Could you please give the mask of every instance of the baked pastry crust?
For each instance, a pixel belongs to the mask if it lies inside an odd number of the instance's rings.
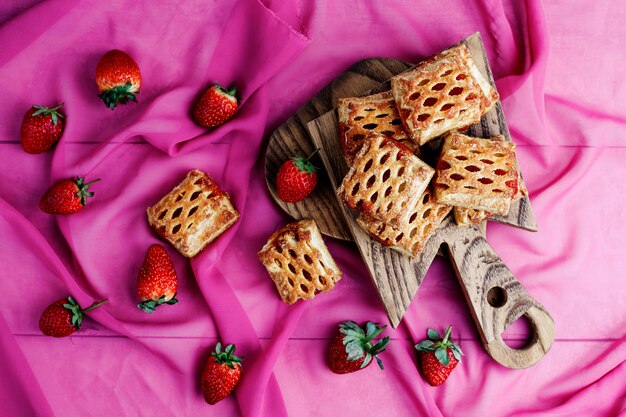
[[[407,222],[411,214],[412,209],[434,175],[434,170],[397,141],[372,132],[367,138],[355,159],[354,163],[338,189],[337,194],[347,206],[369,216],[389,224],[397,226]]]
[[[508,213],[511,202],[518,191],[518,174],[515,150],[515,144],[510,141],[504,141],[500,136],[493,139],[472,138],[454,131],[445,137],[435,179],[435,193],[437,200],[441,203],[504,215]]]
[[[494,106],[499,98],[498,93],[483,76],[473,60],[470,52],[465,44],[460,43],[418,64],[416,68],[391,78],[391,89],[401,118],[408,133],[417,144],[422,145],[434,138],[452,130],[462,130],[480,121],[481,117]]]
[[[183,255],[191,259],[204,249],[207,245],[230,227],[239,219],[240,215],[231,203],[228,194],[224,193],[211,177],[199,170],[193,170],[187,173],[185,179],[153,206],[147,209],[148,223],[163,239],[167,241]]]
[[[348,98],[339,99],[337,108],[340,139],[343,154],[348,165],[352,165],[354,159],[368,134],[372,132],[378,133],[398,141],[418,155],[419,149],[417,145],[406,132],[399,116],[391,90],[381,93],[364,97]]]
[[[258,255],[259,258],[267,270],[275,284],[281,299],[291,305],[300,299],[313,299],[318,292],[327,292],[333,289],[335,285],[341,278],[342,274],[324,243],[320,232],[314,220],[307,219],[288,224],[272,234]]]
[[[407,223],[399,227],[394,227],[364,214],[360,214],[357,219],[357,223],[374,239],[383,245],[409,256],[418,256],[425,246],[429,239],[435,232],[441,223],[451,210],[451,206],[437,202],[429,186],[411,211],[411,215]]]

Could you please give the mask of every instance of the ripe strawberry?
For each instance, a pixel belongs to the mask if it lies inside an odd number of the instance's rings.
[[[153,313],[157,307],[163,304],[175,304],[179,301],[175,298],[178,285],[178,278],[174,267],[170,257],[164,247],[158,244],[154,244],[149,247],[138,276],[137,289],[138,296],[141,301],[138,305],[138,309],[142,310],[148,313]]]
[[[32,154],[36,154],[44,152],[50,149],[60,138],[64,128],[63,116],[58,110],[63,106],[63,102],[59,105],[52,108],[41,106],[32,106],[26,113],[23,119],[20,132],[21,145],[26,152]]]
[[[119,104],[126,104],[129,100],[137,102],[136,96],[139,92],[142,80],[139,67],[133,59],[123,51],[117,50],[111,50],[104,55],[99,61],[96,68],[96,82],[99,92],[99,96],[104,102],[106,106],[112,110]]]
[[[332,340],[328,351],[327,360],[330,370],[337,374],[351,373],[365,368],[371,364],[372,357],[375,358],[380,368],[384,369],[382,362],[377,355],[385,350],[389,342],[389,337],[384,337],[374,344],[373,339],[379,335],[387,326],[380,327],[376,324],[371,322],[366,323],[365,330],[353,321],[346,321],[339,324],[339,331]]]
[[[199,125],[207,127],[215,127],[221,125],[232,117],[238,108],[238,102],[236,96],[236,88],[234,87],[228,90],[216,83],[205,91],[194,107],[193,112],[193,116],[195,120]]]
[[[276,180],[276,186],[279,197],[285,202],[292,203],[300,201],[307,197],[315,188],[317,184],[317,176],[316,169],[310,161],[311,157],[319,150],[316,150],[306,158],[298,157],[293,158],[283,163],[278,172]]]
[[[74,179],[65,179],[57,182],[48,189],[39,202],[39,206],[42,211],[51,214],[58,214],[67,215],[75,213],[79,211],[85,206],[88,197],[93,197],[94,193],[89,191],[89,186],[95,182],[100,181],[98,179],[85,183],[84,178],[78,177]]]
[[[427,330],[428,339],[422,341],[414,346],[418,351],[420,365],[422,374],[428,383],[433,386],[437,386],[443,384],[457,364],[461,359],[462,351],[460,347],[450,339],[452,327],[449,326],[445,334],[443,340],[436,330],[432,329]]]
[[[107,302],[107,299],[95,303],[83,310],[70,295],[68,298],[58,300],[47,307],[43,312],[40,318],[39,327],[43,334],[47,336],[58,337],[65,337],[70,335],[80,328],[83,318],[83,313],[94,309]]]
[[[224,351],[221,350],[221,343],[217,343],[215,350],[207,361],[201,377],[201,390],[207,403],[213,405],[225,398],[233,391],[240,379],[242,374],[241,361],[245,358],[234,356],[235,345],[231,344],[227,345]]]

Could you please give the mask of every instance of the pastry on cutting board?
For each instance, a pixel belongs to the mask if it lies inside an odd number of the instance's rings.
[[[515,149],[515,144],[509,141],[475,138],[464,135],[457,132],[452,132],[445,137],[439,161],[437,165],[437,172],[434,182],[437,201],[449,205],[484,211],[501,215],[506,215],[509,211],[512,200],[518,192],[518,174]]]
[[[393,96],[389,90],[381,93],[363,97],[345,98],[339,99],[337,109],[340,140],[342,151],[348,165],[352,165],[354,159],[368,134],[374,132],[389,137],[398,141],[415,153],[420,151],[417,145],[407,134],[400,119]]]
[[[292,304],[301,299],[313,299],[318,292],[327,292],[333,289],[335,285],[341,278],[342,274],[328,250],[315,221],[307,219],[288,224],[271,235],[258,256],[270,275],[282,300],[288,304]]]
[[[461,130],[479,122],[482,116],[493,107],[499,98],[498,93],[481,74],[465,44],[460,43],[418,64],[416,68],[391,78],[391,89],[402,121],[407,132],[420,147],[432,139],[452,130]]]
[[[187,173],[185,179],[153,206],[147,209],[148,223],[162,238],[168,242],[183,255],[189,258],[196,256],[201,251],[212,241],[228,229],[239,219],[240,215],[231,203],[228,194],[224,193],[210,176],[199,170],[193,170]]]
[[[371,133],[366,139],[355,159],[353,164],[337,191],[338,196],[349,207],[383,222],[397,226],[406,223],[411,215],[411,210],[427,187],[434,174],[434,170],[416,156],[407,148],[396,141],[379,134]]]
[[[435,199],[430,187],[427,188],[414,207],[407,223],[397,227],[385,223],[363,214],[360,214],[357,218],[357,222],[370,236],[383,245],[409,256],[418,256],[430,238],[453,207],[449,205],[438,203]]]

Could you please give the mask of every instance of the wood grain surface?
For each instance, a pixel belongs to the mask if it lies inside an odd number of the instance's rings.
[[[546,354],[553,340],[554,324],[550,316],[541,305],[531,298],[487,243],[478,226],[458,227],[450,215],[430,240],[419,258],[409,258],[381,245],[373,240],[357,225],[353,213],[334,196],[336,204],[339,208],[368,268],[374,284],[386,309],[391,324],[395,329],[401,320],[442,243],[447,243],[459,280],[487,352],[497,361],[506,366],[516,368],[530,366]],[[337,115],[334,109],[309,122],[307,127],[315,145],[321,149],[320,155],[326,168],[332,188],[336,189],[347,172],[347,167],[341,153],[338,137]],[[501,336],[508,326],[523,315],[529,316],[534,332],[531,344],[523,349],[512,350],[502,342]],[[500,103],[478,123],[471,127],[469,134],[478,137],[489,137],[502,134],[510,141],[510,136]],[[508,215],[493,219],[529,230],[537,230],[529,199],[524,198],[513,205]],[[480,36],[476,34],[464,40],[483,74],[494,84]],[[487,296],[495,291],[505,295],[504,304],[495,307],[489,303]],[[481,252],[490,254],[483,259],[474,255],[475,244],[471,251],[463,245],[467,242],[480,242]],[[501,266],[499,268],[484,267],[487,261]]]

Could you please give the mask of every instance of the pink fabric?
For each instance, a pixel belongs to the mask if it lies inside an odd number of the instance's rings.
[[[0,272],[4,296],[0,308],[0,395],[4,416],[133,415],[321,416],[373,414],[395,416],[626,416],[625,358],[626,286],[621,283],[626,216],[622,188],[626,152],[620,132],[626,123],[626,84],[623,75],[626,12],[611,2],[569,1],[567,7],[535,1],[353,2],[330,1],[142,2],[124,0],[95,3],[76,0],[8,1],[0,6],[0,81],[6,106],[0,114]],[[386,331],[393,341],[383,356],[384,373],[372,367],[353,375],[337,376],[326,369],[324,355],[337,322],[346,320],[386,322],[385,314],[354,245],[325,239],[345,276],[332,292],[290,307],[281,302],[256,254],[272,231],[290,221],[270,199],[263,176],[263,153],[268,134],[347,67],[361,58],[384,56],[415,62],[476,31],[482,33],[540,227],[535,234],[491,223],[488,239],[533,296],[542,302],[555,318],[558,336],[547,358],[528,370],[508,370],[485,355],[448,261],[436,259],[399,329]],[[148,230],[144,211],[194,167],[207,171],[232,197],[243,218],[191,263],[169,249],[180,277],[179,305],[163,307],[150,316],[136,309],[135,278],[148,245],[159,240]],[[97,58],[113,47],[125,50],[137,60],[145,79],[139,101],[109,112],[98,100],[93,79]],[[443,387],[431,388],[417,375],[413,344],[424,336],[426,327],[453,325],[467,356]],[[201,367],[217,340],[238,345],[237,352],[246,357],[242,382],[234,395],[214,406],[205,405],[197,386]],[[17,138],[23,112],[32,104],[53,104],[64,101],[68,127],[53,153],[25,155]],[[70,293],[83,305],[107,297],[110,303],[90,313],[79,334],[59,341],[39,335],[38,316],[48,303]],[[200,91],[214,81],[238,87],[243,104],[235,119],[211,132],[191,122],[188,110]],[[93,187],[96,195],[83,212],[69,217],[48,216],[37,209],[38,198],[54,180],[75,175],[103,179]],[[524,327],[518,322],[506,333],[512,344],[524,337]]]

